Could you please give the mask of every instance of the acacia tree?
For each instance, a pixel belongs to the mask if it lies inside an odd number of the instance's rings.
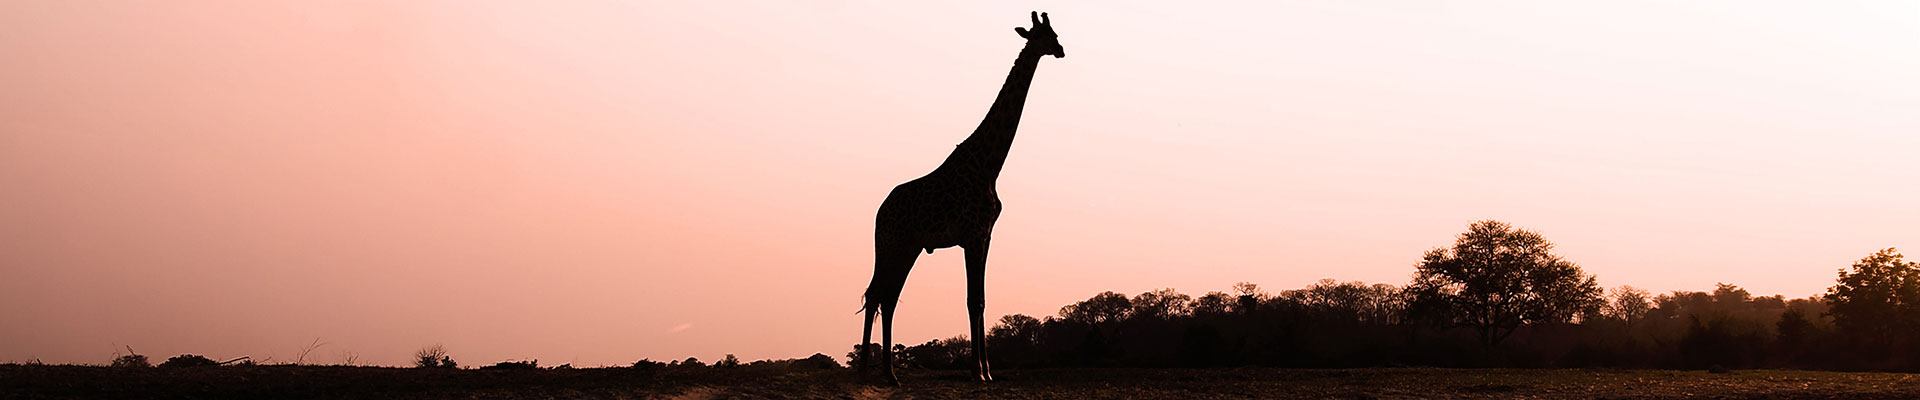
[[[1436,313],[1428,318],[1451,325],[1472,327],[1478,331],[1483,345],[1490,347],[1504,339],[1520,326],[1529,324],[1569,322],[1574,316],[1591,311],[1602,303],[1601,290],[1592,276],[1584,274],[1578,266],[1551,253],[1553,244],[1537,233],[1516,229],[1503,222],[1484,219],[1469,226],[1469,230],[1459,236],[1452,248],[1436,248],[1427,252],[1418,266],[1414,281],[1408,287],[1416,304],[1413,309]]]
[[[1906,262],[1896,249],[1888,248],[1860,260],[1847,269],[1840,269],[1837,285],[1829,288],[1826,298],[1836,325],[1841,331],[1867,345],[1880,348],[1876,351],[1886,355],[1886,346],[1896,346],[1909,339],[1913,328],[1920,327],[1920,263]]]

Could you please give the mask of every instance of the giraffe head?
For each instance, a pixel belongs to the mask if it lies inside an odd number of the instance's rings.
[[[1028,40],[1029,46],[1034,46],[1042,51],[1042,55],[1052,55],[1058,58],[1064,57],[1064,50],[1058,40],[1058,36],[1052,27],[1046,13],[1032,12],[1030,16],[1034,25],[1033,29],[1018,27],[1014,28],[1018,34]]]

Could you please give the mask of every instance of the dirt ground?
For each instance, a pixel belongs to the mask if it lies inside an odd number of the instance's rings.
[[[997,382],[983,384],[966,380],[962,371],[903,371],[901,388],[846,370],[722,369],[673,369],[642,371],[626,368],[506,370],[454,370],[368,367],[268,366],[133,369],[80,366],[0,365],[0,398],[462,398],[785,399],[1145,399],[1339,398],[1344,399],[1509,398],[1574,399],[1605,398],[1839,399],[1920,398],[1920,374],[1758,370],[1711,373],[1700,371],[1565,369],[1551,370],[1393,368],[1327,370],[1255,368],[1217,369],[1045,369],[996,371]]]

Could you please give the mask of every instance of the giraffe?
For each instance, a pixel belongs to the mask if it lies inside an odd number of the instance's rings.
[[[875,227],[875,265],[872,280],[864,295],[865,318],[861,351],[869,361],[875,312],[881,313],[883,370],[889,384],[899,385],[893,370],[891,329],[898,298],[920,251],[930,254],[936,249],[958,246],[965,250],[972,346],[975,380],[992,381],[986,355],[984,308],[984,274],[992,229],[1002,209],[995,185],[1009,151],[1038,62],[1044,56],[1064,57],[1064,51],[1046,13],[1032,12],[1033,29],[1014,27],[1015,32],[1027,40],[983,122],[933,172],[895,187],[879,207]]]

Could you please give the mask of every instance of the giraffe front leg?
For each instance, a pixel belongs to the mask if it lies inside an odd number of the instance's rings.
[[[989,366],[985,330],[984,307],[985,298],[984,289],[984,276],[988,251],[988,241],[984,240],[977,244],[965,247],[968,279],[968,303],[971,326],[971,349],[975,364],[973,369],[977,380],[984,382],[992,380]]]

